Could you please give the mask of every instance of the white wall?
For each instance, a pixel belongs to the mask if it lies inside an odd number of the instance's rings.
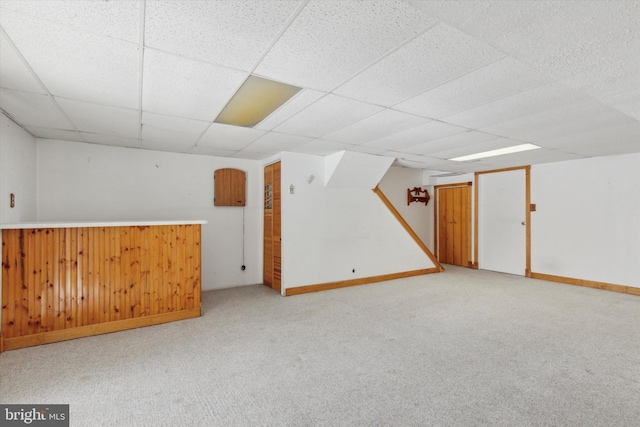
[[[603,157],[531,166],[531,202],[537,204],[537,211],[531,213],[532,231],[532,271],[541,273],[629,286],[640,287],[640,153],[619,156]]]
[[[434,265],[371,189],[328,188],[323,185],[324,181],[325,166],[323,157],[292,153],[282,153],[282,241],[283,263],[283,289],[295,287],[374,276],[435,267]],[[290,185],[295,185],[295,194],[289,194]],[[309,175],[314,175],[314,180],[308,184]]]
[[[262,283],[262,196],[261,192],[262,172],[260,163],[256,161],[195,155],[181,154],[70,142],[39,139],[37,144],[38,188],[38,221],[160,220],[201,219],[210,222],[202,227],[202,289],[206,290]],[[227,167],[240,169],[247,172],[247,207],[213,207],[213,176],[216,169]],[[244,263],[247,267],[246,271],[240,270],[243,263],[243,208],[245,216]]]
[[[12,223],[34,221],[37,215],[36,194],[36,139],[0,112],[0,223]],[[15,193],[15,208],[10,207],[10,193]]]
[[[391,167],[384,176],[379,184],[380,189],[420,238],[425,245],[433,252],[434,232],[433,224],[434,220],[433,186],[426,186],[422,184],[423,180],[423,170],[419,169],[396,167]],[[424,204],[414,202],[407,206],[407,189],[415,187],[426,188],[432,198],[426,206]]]

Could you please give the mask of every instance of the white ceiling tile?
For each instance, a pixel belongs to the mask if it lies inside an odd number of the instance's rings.
[[[561,147],[560,149],[572,152],[577,151],[580,157],[595,157],[636,153],[640,151],[640,144],[636,140],[631,142],[620,143],[613,146],[607,146],[603,144],[592,145],[580,148],[576,150],[569,147]]]
[[[212,121],[247,77],[246,73],[226,68],[216,66],[157,51],[153,49],[145,49],[143,84],[143,110],[150,112],[197,120]]]
[[[604,127],[637,123],[635,120],[615,110],[609,108],[596,101],[591,100],[583,102],[550,109],[544,111],[480,129],[485,132],[530,142],[534,142],[544,139],[576,133],[581,133],[590,129],[594,130]]]
[[[581,94],[559,83],[553,83],[525,91],[443,118],[445,122],[476,129],[486,127],[543,111],[586,101],[590,98]]]
[[[468,131],[468,129],[436,121],[433,121],[426,124],[411,128],[407,130],[364,144],[366,146],[373,147],[388,148],[396,150],[406,147],[413,146],[430,141]]]
[[[131,138],[128,138],[110,135],[96,134],[85,132],[83,132],[84,139],[86,142],[104,145],[125,147],[134,148],[140,148],[140,140]]]
[[[193,133],[170,129],[160,128],[143,124],[141,132],[142,146],[146,149],[148,145],[159,144],[164,144],[177,146],[186,149],[186,147],[194,147],[200,136],[200,133]]]
[[[213,147],[196,146],[189,152],[192,154],[196,154],[213,156],[222,157],[233,157],[239,153],[238,151],[234,150],[230,150],[220,149]]]
[[[524,64],[510,57],[502,59],[456,79],[450,81],[399,104],[393,108],[432,118],[440,118],[510,95],[551,82],[551,78],[543,74],[531,70]]]
[[[8,39],[3,32],[0,32],[0,50],[1,54],[0,67],[0,87],[14,90],[45,94],[46,93],[41,86],[30,70],[25,64]]]
[[[423,153],[436,158],[447,159],[468,155],[514,146],[521,145],[523,142],[505,138],[496,138],[494,139],[465,146],[445,149],[437,149],[433,148],[430,150],[426,147],[428,143],[423,146]]]
[[[52,22],[81,31],[133,42],[138,42],[139,12],[139,5],[137,1],[60,0],[3,0],[0,7],[29,16]]]
[[[193,143],[186,143],[181,140],[162,141],[154,140],[143,140],[141,143],[140,148],[150,150],[163,151],[179,153],[191,153],[191,151],[194,147]]]
[[[617,110],[637,120],[640,120],[640,83],[632,82],[618,82],[615,93],[606,93],[595,90],[588,91],[597,99],[603,100]],[[638,87],[638,89],[629,89],[634,86]]]
[[[26,126],[34,126],[48,128],[74,130],[73,126],[63,115],[50,97],[46,95],[16,91],[5,89],[0,89],[0,107],[4,110],[15,120],[20,124]]]
[[[255,126],[256,129],[271,130],[286,120],[322,97],[326,93],[309,89],[303,89],[277,110]]]
[[[572,152],[581,153],[580,149],[587,147],[601,147],[604,153],[608,149],[613,149],[617,145],[626,145],[628,144],[635,145],[640,152],[640,123],[636,123],[619,126],[615,126],[591,130],[566,136],[549,139],[539,142],[538,145],[549,148],[555,148],[563,150],[570,148]]]
[[[200,121],[151,113],[146,111],[142,113],[142,124],[150,126],[159,129],[163,129],[186,133],[196,134],[199,135],[206,130],[210,123],[206,121]]]
[[[198,147],[208,147],[217,149],[237,151],[243,149],[266,133],[266,131],[258,130],[250,128],[213,123],[202,137],[198,143]]]
[[[426,156],[420,156],[404,153],[393,151],[387,151],[384,155],[388,157],[396,157],[398,165],[406,167],[419,168],[438,168],[441,166],[449,164],[447,161],[441,159],[437,159]]]
[[[56,101],[62,108],[78,130],[85,132],[117,136],[129,138],[138,138],[140,130],[139,114],[137,110],[126,109],[83,102],[55,97]]]
[[[640,97],[629,98],[628,89],[640,85],[640,33],[637,29],[640,21],[640,3],[636,1],[602,1],[574,2],[570,1],[486,2],[428,2],[409,0],[414,6],[441,19],[475,37],[492,45],[539,70],[560,80],[568,86],[581,91],[640,120]]]
[[[4,29],[52,95],[90,102],[127,108],[138,108],[138,45],[113,38],[86,33],[67,27],[8,12],[3,12],[0,21]]]
[[[300,1],[287,1],[267,2],[262,0],[244,1],[222,1],[146,0],[145,44],[150,47],[217,64],[251,72],[257,61],[281,30],[298,5]]]
[[[279,152],[277,152],[262,153],[243,150],[232,155],[232,158],[233,157],[252,160],[263,160],[268,158]]]
[[[348,148],[349,151],[360,152],[369,154],[380,155],[388,151],[387,149],[383,148],[370,147],[363,145],[354,145]]]
[[[329,155],[344,150],[349,150],[353,146],[349,144],[335,142],[331,141],[327,141],[319,139],[316,139],[308,143],[297,147],[289,151],[308,154],[317,155]]]
[[[376,106],[345,98],[333,95],[327,95],[275,128],[277,132],[302,135],[312,137],[321,137],[336,130],[369,116],[383,109],[382,107]]]
[[[332,1],[310,1],[262,61],[255,71],[259,74],[275,78],[294,85],[321,90],[331,90],[351,76],[405,41],[415,36],[436,22],[427,15],[399,0],[367,2],[348,0],[334,0]]]
[[[323,139],[352,144],[360,144],[375,140],[388,135],[396,133],[409,128],[428,123],[431,120],[409,114],[387,109],[379,112],[323,137]]]
[[[514,153],[482,159],[482,163],[486,164],[493,169],[531,165],[536,164],[570,160],[575,160],[584,157],[579,155],[556,150],[550,150],[542,148],[526,152]]]
[[[25,129],[34,136],[38,138],[45,139],[62,140],[66,141],[85,142],[86,138],[80,133],[72,130],[68,130],[51,128],[45,128],[33,126],[26,126]]]
[[[243,149],[243,152],[274,153],[285,151],[290,151],[296,147],[303,145],[311,141],[313,138],[274,132],[268,132]]]
[[[391,106],[499,59],[506,55],[480,42],[455,29],[443,24],[440,24],[374,65],[338,88],[335,93],[386,106]]]
[[[455,148],[466,147],[497,139],[496,136],[475,131],[466,131],[468,132],[459,133],[449,136],[433,140],[416,145],[403,148],[401,151],[418,155],[423,155]]]

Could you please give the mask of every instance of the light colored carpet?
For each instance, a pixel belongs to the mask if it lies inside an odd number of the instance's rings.
[[[547,282],[491,272],[448,267],[445,273],[285,298],[260,285],[204,293],[202,318],[7,352],[0,355],[0,402],[5,403],[69,403],[72,426],[309,426],[640,426],[640,297]]]

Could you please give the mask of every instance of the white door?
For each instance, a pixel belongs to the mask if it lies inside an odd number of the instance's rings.
[[[482,174],[478,175],[478,267],[482,269],[520,275],[525,275],[526,263],[526,173],[524,169]]]

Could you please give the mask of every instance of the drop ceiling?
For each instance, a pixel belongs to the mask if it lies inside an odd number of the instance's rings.
[[[135,148],[261,160],[285,150],[326,156],[344,150],[393,157],[397,165],[456,173],[635,152],[640,149],[640,1],[505,1],[319,0],[195,1],[174,0],[1,0],[0,5],[0,109],[35,137]],[[213,123],[217,115],[250,74],[301,87],[301,92],[252,129]],[[450,158],[526,143],[537,144],[541,149],[469,162],[453,162]]]

